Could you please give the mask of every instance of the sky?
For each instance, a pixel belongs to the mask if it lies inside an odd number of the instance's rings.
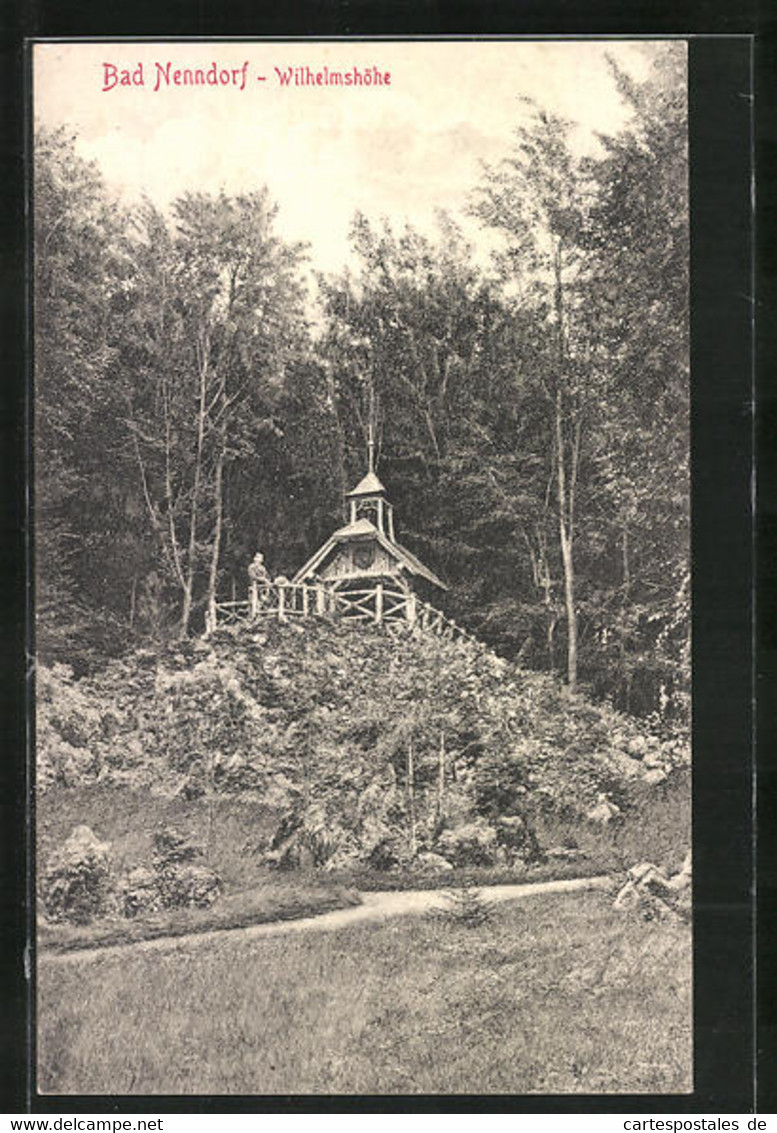
[[[33,52],[35,122],[72,129],[82,156],[96,160],[108,184],[129,203],[145,195],[162,208],[184,191],[240,193],[266,186],[280,207],[275,229],[286,239],[307,242],[315,269],[336,272],[349,262],[348,230],[355,211],[432,232],[438,208],[461,217],[484,162],[497,161],[509,151],[513,129],[528,115],[526,96],[575,122],[575,143],[582,152],[595,148],[595,133],[616,131],[627,117],[605,58],[609,52],[634,78],[644,77],[658,45],[645,41],[448,41],[442,42],[188,42],[40,43]],[[389,71],[391,84],[343,87],[281,85],[277,71],[306,66],[314,73],[324,68]],[[213,64],[230,79],[223,85],[175,85],[156,78],[183,68],[209,70]],[[481,250],[488,246],[474,221],[465,221],[465,231]],[[130,81],[107,88],[125,70]]]

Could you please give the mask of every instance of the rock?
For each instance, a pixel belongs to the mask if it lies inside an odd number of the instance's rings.
[[[334,872],[343,869],[350,869],[362,863],[364,856],[362,850],[355,841],[349,840],[339,845],[332,855],[324,862],[323,869],[327,872]]]
[[[454,868],[451,862],[440,855],[430,851],[426,851],[417,855],[412,864],[412,868],[421,871],[449,871]]]
[[[58,752],[60,758],[59,769],[60,777],[65,786],[74,787],[86,782],[95,780],[99,775],[102,762],[98,754],[88,748],[74,747],[68,743],[62,742]]]
[[[642,736],[636,736],[628,741],[626,749],[629,755],[633,758],[638,759],[642,759],[648,750],[649,746],[647,740]]]
[[[582,856],[582,851],[576,848],[558,847],[549,848],[545,853],[546,857],[553,860],[567,861],[576,860]]]
[[[628,878],[612,904],[617,909],[638,911],[644,920],[673,920],[686,921],[690,919],[691,908],[690,897],[690,885],[685,880],[686,875],[683,870],[676,876],[682,879],[676,887],[661,868],[650,862],[643,862],[629,869]]]
[[[660,783],[667,779],[667,774],[662,768],[655,768],[646,772],[642,780],[647,784],[652,786]]]
[[[89,827],[82,825],[75,828],[67,840],[53,856],[43,876],[41,887],[41,895],[46,914],[53,920],[87,923],[95,916],[106,913],[111,908],[113,893],[110,844],[99,840]]]
[[[618,774],[627,779],[633,779],[639,775],[641,764],[633,757],[629,755],[623,750],[616,749],[609,753],[609,759],[614,764]],[[607,759],[607,755],[601,755],[603,760]]]
[[[100,725],[102,736],[106,739],[111,739],[115,734],[119,727],[119,721],[116,715],[112,712],[108,711],[101,716]]]
[[[513,835],[524,834],[526,827],[525,820],[520,816],[506,815],[497,818],[497,827],[502,830],[511,832]]]
[[[671,891],[678,893],[682,892],[687,889],[692,885],[692,853],[689,851],[679,872],[667,881],[667,888]]]
[[[632,881],[641,882],[646,880],[656,875],[664,876],[662,871],[653,862],[643,862],[631,867],[628,871],[628,876]]]
[[[643,760],[643,766],[650,769],[660,768],[664,768],[664,760],[660,751],[649,751],[645,756]]]
[[[340,848],[351,841],[341,824],[329,814],[323,805],[315,804],[305,809],[297,798],[280,821],[271,841],[271,852],[265,860],[282,868],[323,868]]]
[[[615,817],[620,814],[620,810],[605,794],[600,793],[597,798],[597,803],[589,812],[588,810],[586,817],[589,821],[604,825],[608,823]]]
[[[639,894],[637,888],[633,882],[629,881],[621,887],[613,902],[613,907],[620,910],[627,910],[636,909],[639,904]]]

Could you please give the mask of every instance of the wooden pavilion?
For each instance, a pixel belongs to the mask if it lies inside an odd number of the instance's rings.
[[[422,598],[430,597],[434,592],[448,589],[439,577],[396,540],[393,507],[387,498],[386,490],[374,470],[373,443],[370,439],[369,450],[369,467],[366,475],[346,497],[347,523],[333,533],[299,570],[292,580],[294,584],[319,582],[344,594],[374,588],[377,583],[406,596],[417,593]]]

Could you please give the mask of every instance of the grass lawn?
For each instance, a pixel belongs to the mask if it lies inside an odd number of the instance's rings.
[[[545,895],[495,908],[490,922],[473,928],[435,918],[402,918],[327,932],[310,932],[251,941],[229,934],[212,945],[161,954],[139,950],[134,957],[105,954],[93,960],[40,961],[38,973],[39,1088],[45,1093],[320,1094],[689,1092],[691,1088],[691,934],[686,926],[645,922],[613,910],[606,895],[589,893],[560,896]]]

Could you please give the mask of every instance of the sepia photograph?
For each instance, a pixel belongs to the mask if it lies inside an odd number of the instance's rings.
[[[39,1095],[691,1095],[693,1080],[688,45],[684,39],[115,41],[37,42],[32,49],[31,181],[33,374],[36,1071]]]

